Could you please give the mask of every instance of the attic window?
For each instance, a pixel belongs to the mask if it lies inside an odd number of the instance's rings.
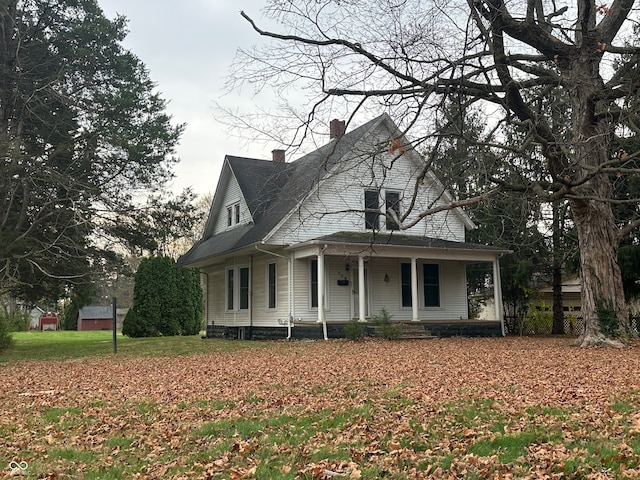
[[[231,227],[240,223],[240,202],[234,204],[227,207],[227,227]]]

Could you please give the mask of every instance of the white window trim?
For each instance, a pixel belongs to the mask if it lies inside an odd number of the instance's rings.
[[[394,229],[389,229],[387,226],[387,222],[391,220],[386,217],[387,211],[387,193],[398,194],[398,202],[400,206],[400,215],[404,207],[403,202],[404,198],[403,195],[403,191],[398,189],[383,189],[381,192],[381,200],[382,204],[381,206],[381,210],[384,216],[383,220],[384,222],[384,230],[390,232],[397,231],[401,228],[398,226]]]
[[[242,219],[241,210],[241,206],[239,201],[228,204],[226,208],[227,215],[226,222],[226,228],[230,229],[240,224]]]
[[[251,308],[251,272],[250,267],[247,263],[246,265],[236,265],[225,268],[225,298],[224,302],[225,308],[225,312],[229,313],[248,312]],[[240,271],[246,268],[248,271],[248,306],[245,310],[240,308]],[[229,289],[228,274],[229,271],[233,271],[233,309],[228,308]]]
[[[443,291],[442,272],[442,266],[441,262],[435,261],[423,261],[418,264],[419,272],[418,279],[419,296],[421,307],[424,310],[434,311],[439,310],[443,310],[443,300],[442,295]],[[429,264],[438,265],[438,282],[439,306],[427,306],[424,291],[425,284],[424,273],[424,265]]]
[[[379,189],[371,188],[365,188],[362,195],[363,199],[364,206],[363,210],[364,214],[364,219],[363,217],[365,231],[378,231],[380,226],[380,214],[381,216],[380,207],[381,198],[380,195],[381,193]],[[372,225],[372,228],[369,228],[367,224],[367,215],[373,214],[367,206],[366,199],[367,193],[375,194],[376,198],[377,198],[376,205],[375,219]]]
[[[237,281],[237,272],[236,267],[227,267],[225,270],[224,282],[225,288],[224,287],[225,295],[224,300],[225,312],[235,312],[238,304],[237,299],[237,287],[236,289]],[[233,304],[232,308],[229,308],[229,272],[232,271],[234,279],[233,284]]]
[[[273,311],[277,309],[278,305],[278,269],[276,261],[266,262],[265,271],[265,293],[266,291],[265,300],[265,308],[268,310]],[[275,271],[275,276],[274,283],[275,281],[274,290],[274,305],[272,308],[269,304],[270,287],[269,280],[269,270],[271,265],[274,265]]]

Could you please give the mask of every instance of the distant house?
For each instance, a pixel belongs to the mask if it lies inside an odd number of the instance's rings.
[[[77,330],[112,330],[113,322],[113,311],[112,306],[85,306],[80,309],[77,320]]]
[[[584,321],[581,309],[582,305],[581,292],[581,278],[577,276],[563,278],[562,283],[562,301],[564,317],[564,331],[568,334],[576,335],[583,330]],[[553,287],[550,285],[546,285],[538,290],[538,297],[533,306],[538,310],[544,310],[552,312],[553,306]]]
[[[347,133],[344,121],[331,120],[328,144],[292,162],[286,162],[284,150],[273,150],[271,161],[226,155],[203,236],[177,263],[199,268],[205,279],[206,333],[208,337],[261,338],[323,338],[344,336],[344,324],[353,319],[365,323],[385,309],[395,321],[422,327],[435,335],[503,335],[503,322],[499,259],[507,250],[465,242],[466,230],[476,227],[462,208],[446,209],[454,198],[432,173],[424,170],[424,159],[411,145],[388,115],[384,114]],[[493,266],[493,296],[497,307],[491,319],[483,322],[470,321],[467,292],[467,266],[478,262]],[[393,218],[411,210],[415,213],[432,208],[441,210],[403,230]]]
[[[30,318],[30,322],[29,329],[32,330],[40,330],[40,318],[44,312],[42,308],[35,306],[30,310],[29,314]]]
[[[581,278],[576,276],[572,277],[562,278],[562,290],[563,310],[566,315],[572,315],[576,317],[582,317],[581,308],[582,304],[581,293]],[[540,303],[552,308],[553,302],[553,287],[550,285],[545,285],[538,290],[538,299]]]

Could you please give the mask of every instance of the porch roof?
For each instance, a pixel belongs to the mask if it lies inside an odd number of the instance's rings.
[[[387,233],[375,232],[352,232],[344,231],[327,235],[295,245],[291,245],[288,249],[295,250],[302,250],[323,245],[330,247],[329,255],[341,253],[346,255],[365,254],[375,256],[387,256],[382,252],[387,251],[388,256],[407,256],[422,253],[426,250],[433,252],[438,252],[440,257],[452,256],[461,259],[471,260],[475,258],[498,257],[511,251],[507,249],[480,244],[439,239],[428,237],[402,234],[395,232]]]

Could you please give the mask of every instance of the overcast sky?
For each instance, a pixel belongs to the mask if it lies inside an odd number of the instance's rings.
[[[188,124],[176,152],[181,160],[175,169],[174,190],[178,191],[191,186],[198,195],[214,191],[225,154],[243,155],[269,159],[271,153],[264,146],[251,150],[241,140],[228,136],[223,125],[217,122],[213,104],[222,94],[227,71],[239,47],[246,47],[260,43],[260,38],[240,15],[242,9],[255,19],[260,19],[265,0],[152,0],[98,0],[107,17],[113,19],[117,13],[127,17],[130,34],[123,44],[145,63],[164,98],[169,101],[168,110],[175,122]]]

